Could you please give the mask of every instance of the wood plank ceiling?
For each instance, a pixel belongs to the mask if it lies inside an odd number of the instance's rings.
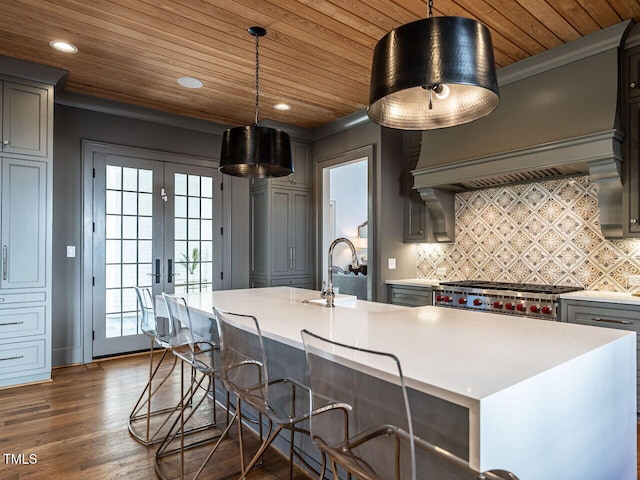
[[[373,47],[380,38],[395,27],[427,16],[427,0],[0,0],[0,54],[7,55],[68,70],[69,76],[65,90],[231,125],[253,123],[255,98],[255,42],[246,29],[253,25],[264,26],[268,32],[260,43],[260,97],[261,117],[309,128],[317,127],[366,107]],[[627,19],[640,20],[640,0],[434,0],[434,14],[470,17],[483,22],[491,30],[497,67],[505,66]],[[78,47],[79,53],[70,56],[49,48],[50,40],[67,40]],[[184,76],[197,77],[205,87],[196,91],[180,87],[175,81]],[[280,101],[293,106],[289,112],[278,112],[271,107]]]

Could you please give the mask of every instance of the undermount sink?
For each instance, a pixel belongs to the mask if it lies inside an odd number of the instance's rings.
[[[398,309],[400,306],[389,304],[359,300],[356,296],[345,296],[343,297],[336,297],[334,300],[335,307],[341,307],[355,309],[359,309],[372,312]],[[311,300],[307,300],[308,303],[326,307],[326,299],[313,299]]]
[[[351,308],[356,308],[358,300],[356,296],[345,296],[343,297],[336,297],[334,300],[334,305],[337,306]],[[325,306],[327,300],[319,298],[320,299],[316,299],[308,300],[309,303]]]

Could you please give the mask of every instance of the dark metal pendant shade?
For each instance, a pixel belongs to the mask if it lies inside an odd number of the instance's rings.
[[[291,153],[290,138],[288,134],[282,130],[254,125],[226,129],[223,135],[219,170],[225,174],[242,177],[253,177],[260,178],[285,176],[291,174],[294,170]]]
[[[385,35],[375,46],[371,75],[368,115],[373,122],[388,127],[409,130],[424,130],[448,127],[473,121],[491,113],[499,104],[499,93],[490,32],[485,26],[474,20],[461,17],[430,17],[401,26]]]
[[[224,174],[241,177],[256,178],[283,177],[294,172],[291,150],[290,139],[287,133],[279,129],[259,126],[259,38],[267,34],[263,27],[255,26],[249,28],[248,32],[255,37],[256,55],[256,67],[255,72],[256,86],[255,109],[255,123],[252,125],[227,129],[223,134],[219,170]]]

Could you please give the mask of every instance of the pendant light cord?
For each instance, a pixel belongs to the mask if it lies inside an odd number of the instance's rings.
[[[255,114],[255,125],[258,126],[259,110],[259,39],[260,35],[256,35],[256,68],[255,72],[256,86],[256,93]]]
[[[431,18],[433,17],[432,9],[433,7],[433,0],[429,0],[428,3],[428,17]]]

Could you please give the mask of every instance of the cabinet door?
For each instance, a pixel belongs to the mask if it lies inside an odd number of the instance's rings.
[[[291,204],[290,211],[292,216],[291,221],[291,235],[290,244],[292,251],[291,273],[297,275],[311,275],[311,253],[312,245],[310,204],[311,206],[311,196],[310,192],[302,191],[293,191],[291,194]]]
[[[1,229],[2,251],[2,273],[0,277],[0,289],[46,287],[46,229],[47,225],[46,214],[46,190],[47,164],[43,162],[8,158],[2,158],[1,169]]]
[[[629,144],[628,175],[629,173],[628,182],[629,208],[628,227],[630,233],[640,233],[640,152],[639,147],[640,143],[640,102],[636,101],[629,105],[629,125],[628,140]]]
[[[266,276],[267,272],[267,261],[269,252],[267,250],[268,226],[267,213],[268,201],[266,188],[260,189],[252,189],[250,196],[250,212],[251,226],[250,233],[251,237],[250,242],[250,267],[251,275],[259,275]]]
[[[291,217],[291,192],[284,189],[273,189],[271,195],[271,209],[269,221],[269,227],[271,230],[271,260],[272,264],[271,273],[274,275],[286,275],[290,273],[293,251],[290,243]]]
[[[303,188],[311,188],[313,174],[310,159],[309,144],[297,142],[292,142],[291,146],[294,165],[294,173],[285,177],[277,177],[272,180],[273,185],[292,186]]]
[[[404,229],[403,236],[404,243],[428,242],[428,237],[427,229],[428,229],[427,221],[429,221],[428,214],[425,203],[417,190],[413,189],[413,177],[410,172],[416,167],[416,161],[408,163],[410,164],[403,174],[402,186],[404,199],[403,203],[404,215],[403,225]]]
[[[2,102],[3,112],[2,149],[3,153],[31,155],[47,157],[47,117],[48,91],[40,88],[5,82],[3,88],[3,95]]]

